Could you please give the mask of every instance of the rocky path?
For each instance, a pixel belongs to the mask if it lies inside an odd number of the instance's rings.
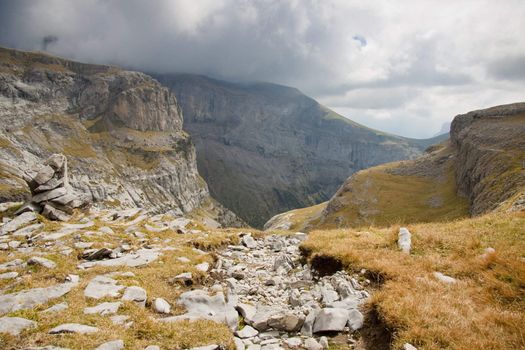
[[[245,234],[241,239],[242,245],[229,247],[219,253],[216,267],[209,272],[218,282],[213,288],[219,290],[218,285],[227,290],[228,304],[233,306],[239,312],[238,329],[232,321],[231,325],[235,330],[237,349],[264,350],[287,348],[305,348],[311,350],[327,348],[329,343],[335,340],[325,335],[337,336],[337,342],[343,342],[351,346],[355,343],[354,332],[363,326],[363,316],[357,308],[369,295],[357,279],[341,271],[329,276],[320,277],[305,264],[301,263],[299,243],[307,237],[303,232],[290,236],[281,236],[273,235],[258,239]]]

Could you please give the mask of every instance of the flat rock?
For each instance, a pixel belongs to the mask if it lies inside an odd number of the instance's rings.
[[[361,328],[362,328],[364,321],[364,317],[360,311],[356,309],[355,309],[348,311],[348,326],[349,326],[351,330],[355,331]]]
[[[8,272],[0,274],[0,279],[12,279],[18,277],[18,272]]]
[[[48,259],[40,257],[31,257],[27,262],[28,265],[36,265],[44,267],[50,269],[56,268],[56,263]]]
[[[68,304],[65,302],[61,302],[63,303],[56,304],[46,309],[41,312],[47,313],[52,312],[59,312],[67,309],[68,308]]]
[[[444,273],[438,272],[434,272],[433,274],[435,278],[439,280],[441,282],[447,284],[454,284],[458,281],[454,278],[443,274]]]
[[[20,267],[24,265],[24,261],[20,259],[14,259],[14,260],[1,264],[0,265],[0,270],[7,270],[16,268]]]
[[[66,282],[66,283],[55,285],[50,287],[30,289],[11,294],[0,295],[0,315],[19,310],[30,309],[42,304],[46,303],[50,300],[58,298],[64,295],[77,285],[77,283]]]
[[[115,341],[110,341],[102,344],[95,349],[96,350],[120,350],[124,348],[124,341],[122,340],[113,340]]]
[[[317,342],[314,338],[309,338],[305,340],[304,347],[308,350],[321,350],[323,349],[322,345]]]
[[[0,236],[3,235],[13,232],[17,230],[21,227],[30,223],[37,220],[37,215],[33,212],[24,212],[7,223],[3,225],[5,226],[0,227]]]
[[[37,326],[36,322],[24,318],[16,317],[0,317],[0,333],[7,333],[16,336],[20,334],[24,330],[29,328],[33,328]]]
[[[45,225],[38,223],[37,224],[33,224],[19,229],[14,232],[13,235],[15,237],[28,237],[32,235],[35,232],[42,229]]]
[[[182,320],[188,320],[192,321],[201,319],[210,320],[228,325],[232,330],[236,330],[238,323],[238,315],[233,305],[226,303],[226,301],[223,293],[217,293],[214,295],[209,295],[205,290],[195,290],[182,293],[177,303],[186,308],[187,312],[186,314],[160,319],[164,322],[170,322]]]
[[[300,330],[304,322],[305,318],[296,315],[289,312],[283,312],[271,316],[267,321],[268,326],[272,328],[280,331],[291,332],[296,332]]]
[[[247,338],[251,338],[259,334],[259,332],[251,326],[247,325],[241,330],[236,331],[235,333],[239,338],[243,339]]]
[[[136,286],[131,286],[126,288],[122,297],[121,300],[126,301],[132,301],[144,307],[147,299],[147,294],[146,290],[140,287]]]
[[[66,194],[68,190],[64,187],[60,187],[49,191],[40,193],[33,196],[31,200],[36,203],[41,203],[45,201],[48,201],[52,199],[60,197]]]
[[[348,310],[339,308],[325,308],[320,311],[315,320],[313,327],[313,333],[332,331],[338,332],[343,331],[348,321],[349,315]]]
[[[399,230],[398,237],[398,245],[400,249],[403,253],[409,254],[411,249],[411,234],[407,228],[402,226]]]
[[[246,235],[242,237],[242,244],[248,248],[252,249],[257,248],[257,243],[254,238],[249,235]]]
[[[68,324],[63,324],[58,326],[54,328],[49,331],[49,334],[76,333],[81,334],[88,334],[98,332],[99,330],[98,328],[86,325],[79,324],[75,323],[66,323]]]
[[[94,314],[107,315],[116,314],[121,305],[121,302],[105,302],[103,303],[102,303],[92,307],[88,307],[84,308],[84,314]]]
[[[141,249],[134,253],[128,254],[121,257],[114,259],[98,261],[91,261],[82,263],[78,267],[82,269],[90,268],[96,266],[119,266],[136,267],[146,265],[156,260],[161,254],[161,252],[155,249]]]
[[[119,291],[126,287],[122,286],[116,284],[119,283],[115,280],[105,276],[97,276],[92,279],[86,287],[84,291],[84,296],[89,298],[100,299],[106,297],[117,297],[120,295]]]

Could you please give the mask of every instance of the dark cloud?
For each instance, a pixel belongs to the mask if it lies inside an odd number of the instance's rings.
[[[451,115],[488,104],[498,104],[520,95],[524,88],[523,56],[515,54],[525,52],[524,24],[525,4],[522,0],[445,3],[435,0],[424,1],[408,0],[400,4],[346,0],[154,0],[79,0],[0,0],[0,45],[29,50],[45,50],[55,54],[87,62],[115,64],[152,72],[182,72],[203,74],[234,81],[267,81],[294,86],[333,107],[353,112],[351,117],[370,120],[370,125],[381,124],[383,129],[397,131],[405,125],[411,136],[431,136]],[[436,130],[414,129],[414,125],[433,126]],[[420,116],[426,122],[409,122]],[[494,60],[495,53],[504,60]],[[486,71],[491,79],[483,80]],[[461,95],[457,100],[452,96]]]

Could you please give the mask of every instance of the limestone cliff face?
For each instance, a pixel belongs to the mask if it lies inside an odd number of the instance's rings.
[[[286,210],[308,206],[328,199],[348,176],[358,170],[389,161],[411,158],[419,155],[428,143],[397,137],[369,129],[340,116],[293,88],[264,83],[248,84],[235,84],[193,75],[154,75],[161,83],[170,88],[177,97],[184,114],[184,129],[190,133],[196,146],[199,171],[208,183],[213,196],[252,225],[260,226],[273,215]]]
[[[84,64],[38,53],[31,53],[0,48],[0,146],[0,170],[3,174],[0,189],[2,200],[25,196],[18,174],[53,153],[63,153],[69,158],[71,185],[81,191],[88,193],[97,204],[127,207],[138,206],[161,212],[176,208],[186,212],[204,208],[225,224],[236,224],[235,216],[211,198],[206,184],[198,174],[195,150],[188,135],[182,129],[182,113],[173,94],[150,77],[142,73],[122,70],[115,67]]]
[[[470,211],[472,215],[478,215],[497,208],[502,203],[512,198],[524,190],[525,184],[525,103],[514,103],[471,112],[456,116],[451,127],[451,141],[457,150],[456,181],[458,185],[458,191],[468,197],[470,204]]]
[[[478,215],[497,210],[519,211],[525,209],[525,103],[517,103],[475,111],[455,117],[451,129],[451,139],[428,148],[428,152],[416,159],[382,165],[361,171],[348,178],[329,201],[321,205],[278,214],[265,225],[266,229],[287,227],[298,230],[307,230],[317,228],[357,227],[373,225],[382,226],[420,222],[447,221],[470,215]]]

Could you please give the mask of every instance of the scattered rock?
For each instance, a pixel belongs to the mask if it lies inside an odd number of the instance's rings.
[[[117,281],[108,277],[102,276],[97,276],[91,280],[87,286],[84,291],[84,295],[89,298],[100,299],[106,297],[117,297],[121,294],[119,292],[125,287],[123,286],[117,285]]]
[[[411,344],[409,343],[405,343],[403,346],[403,350],[419,350]]]
[[[247,338],[251,338],[259,334],[259,332],[251,326],[247,325],[241,330],[236,331],[235,333],[239,338],[243,339]]]
[[[307,338],[305,341],[304,345],[305,349],[310,350],[321,350],[323,349],[322,345],[317,342],[314,338]]]
[[[136,286],[131,286],[126,288],[122,297],[121,300],[126,301],[132,301],[144,307],[146,303],[147,297],[147,292],[143,288]]]
[[[8,272],[0,274],[0,279],[12,279],[18,277],[18,272]]]
[[[338,332],[343,331],[347,323],[349,318],[349,314],[346,309],[336,308],[325,308],[320,311],[315,320],[313,328],[313,333],[326,332]]]
[[[116,314],[121,305],[121,302],[105,302],[92,307],[90,307],[84,308],[84,314],[99,314],[103,316],[105,315]]]
[[[354,309],[349,311],[348,316],[348,326],[349,326],[351,330],[355,331],[359,329],[363,326],[364,321],[364,317],[361,312],[356,309]]]
[[[67,309],[68,308],[68,304],[65,302],[61,302],[63,303],[56,304],[46,309],[41,312],[47,313],[52,312],[59,312]]]
[[[124,348],[124,341],[122,340],[113,340],[115,341],[110,341],[102,344],[95,349],[96,350],[120,350]]]
[[[33,212],[24,212],[7,223],[3,225],[5,226],[0,227],[0,236],[13,232],[17,230],[21,227],[26,225],[37,220],[36,214]]]
[[[458,281],[455,278],[445,275],[440,272],[434,272],[433,274],[435,278],[442,282],[446,284],[454,284]]]
[[[76,333],[81,334],[88,334],[98,332],[99,330],[98,328],[86,325],[79,324],[75,323],[66,323],[68,324],[63,324],[58,326],[54,328],[49,331],[49,334]]]
[[[165,300],[162,298],[156,298],[153,302],[152,306],[155,312],[156,311],[158,313],[169,314],[171,311],[171,307],[169,303]]]
[[[27,262],[28,265],[36,265],[44,267],[49,269],[53,269],[57,267],[56,263],[48,259],[40,257],[31,257]]]
[[[242,237],[242,241],[243,245],[250,249],[254,249],[257,248],[257,244],[256,242],[251,235],[245,235]]]
[[[19,310],[30,309],[42,304],[46,303],[50,300],[58,298],[69,292],[77,283],[65,283],[49,287],[30,289],[11,294],[0,295],[0,315]]]
[[[127,254],[115,259],[96,261],[90,261],[83,263],[78,266],[79,268],[84,269],[90,268],[96,266],[119,266],[136,267],[146,265],[156,260],[161,254],[158,250],[152,249],[141,249],[136,252],[131,254]]]
[[[24,318],[16,317],[0,317],[0,333],[6,333],[16,336],[20,334],[23,330],[30,328],[35,328],[38,324],[35,322]]]

